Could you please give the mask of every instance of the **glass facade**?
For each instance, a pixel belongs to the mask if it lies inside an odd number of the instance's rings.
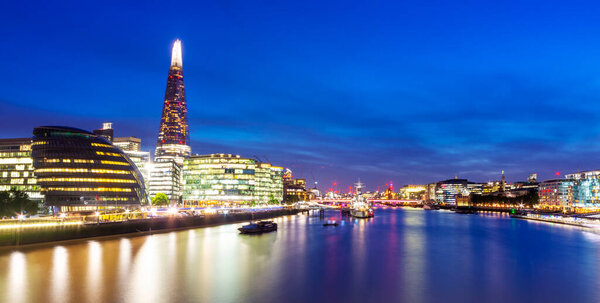
[[[67,211],[91,209],[99,207],[136,207],[148,202],[145,191],[143,178],[136,166],[124,153],[101,136],[82,130],[73,128],[48,126],[35,128],[33,134],[32,155],[35,172],[46,206],[58,207],[62,211]]]
[[[26,192],[32,200],[42,201],[42,196],[34,174],[33,161],[31,157],[31,138],[17,138],[15,139],[0,139],[0,191],[8,191],[12,188]]]
[[[573,198],[572,207],[579,208],[600,208],[600,170],[595,170],[593,171],[588,171],[565,175],[565,178],[574,180],[573,191]]]
[[[183,158],[189,156],[191,152],[189,144],[189,131],[186,100],[182,66],[181,41],[177,40],[174,44],[172,52],[171,64],[168,75],[160,126],[155,154],[155,158],[173,158],[179,165],[183,164]]]
[[[234,203],[267,203],[273,200],[281,202],[283,198],[283,168],[273,166],[267,163],[258,162],[252,159],[243,158],[238,155],[224,154],[210,154],[212,155],[193,156],[185,159],[183,169],[183,200],[185,205],[200,205],[229,202]]]
[[[436,202],[445,204],[450,205],[456,205],[456,200],[457,196],[469,196],[470,192],[468,189],[469,182],[465,179],[450,179],[438,183],[436,189]]]
[[[554,180],[548,180],[543,182],[539,184],[538,190],[539,202],[540,206],[549,207],[571,207],[573,202],[573,192],[574,180],[568,179],[556,179]]]
[[[163,159],[163,162],[156,162],[152,163],[148,173],[150,173],[148,185],[148,191],[151,198],[159,193],[163,193],[168,196],[171,203],[178,203],[181,196],[181,166],[176,163],[173,159]]]

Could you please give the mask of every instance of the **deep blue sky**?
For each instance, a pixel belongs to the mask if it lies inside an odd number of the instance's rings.
[[[161,112],[172,43],[177,37],[183,40],[183,65],[187,92],[193,153],[222,152],[259,157],[294,170],[296,176],[319,181],[325,189],[334,180],[346,187],[360,177],[371,189],[392,179],[395,184],[424,183],[459,176],[475,181],[497,180],[503,168],[509,181],[524,180],[529,173],[537,172],[541,179],[552,178],[557,170],[562,173],[600,168],[600,7],[593,1],[409,1],[195,1],[188,3],[148,1],[59,2],[52,1],[3,3],[0,7],[0,110],[0,137],[29,137],[33,127],[41,125],[66,125],[92,130],[105,121],[113,122],[117,136],[141,136],[145,149],[153,151]]]

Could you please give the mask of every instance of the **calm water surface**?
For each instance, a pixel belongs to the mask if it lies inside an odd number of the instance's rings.
[[[0,253],[0,301],[7,302],[377,302],[598,302],[600,298],[600,236],[572,227],[516,220],[504,215],[461,215],[450,212],[392,208],[376,210],[375,218],[367,220],[344,219],[338,227],[322,227],[323,219],[304,215],[284,217],[276,220],[280,227],[278,232],[256,236],[241,236],[237,231],[238,224],[137,237],[82,241],[74,244],[52,246]],[[327,212],[327,218],[340,220],[339,212]]]

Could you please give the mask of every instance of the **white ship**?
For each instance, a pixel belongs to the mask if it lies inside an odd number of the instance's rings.
[[[374,216],[372,207],[370,203],[363,197],[361,192],[363,184],[359,181],[356,185],[356,194],[351,203],[350,208],[350,215],[357,218],[369,218]]]

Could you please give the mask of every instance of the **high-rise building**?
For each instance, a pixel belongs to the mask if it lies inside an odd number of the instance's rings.
[[[65,127],[47,126],[35,128],[33,132],[32,155],[36,178],[42,192],[46,206],[54,207],[54,211],[81,211],[105,208],[137,207],[148,203],[143,178],[133,162],[119,149],[106,140],[103,136],[75,128]]]
[[[160,126],[155,154],[156,161],[160,162],[168,158],[174,159],[179,165],[183,165],[183,159],[191,154],[191,150],[189,143],[189,132],[187,114],[187,106],[185,94],[185,88],[183,76],[181,42],[180,40],[176,40],[173,46],[172,51],[171,63],[168,75]]]
[[[8,191],[12,188],[28,193],[29,199],[41,201],[43,197],[42,196],[34,174],[33,161],[31,157],[31,138],[17,138],[13,139],[0,139],[0,191]]]

